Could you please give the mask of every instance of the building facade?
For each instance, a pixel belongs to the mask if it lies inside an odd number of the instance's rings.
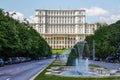
[[[83,41],[85,39],[86,35],[89,35],[94,33],[94,30],[96,26],[95,24],[86,24],[85,19],[85,10],[42,10],[37,9],[35,12],[35,17],[37,21],[31,25],[43,36],[43,37],[49,44],[52,48],[57,49],[68,48],[73,47],[75,43],[79,41]]]

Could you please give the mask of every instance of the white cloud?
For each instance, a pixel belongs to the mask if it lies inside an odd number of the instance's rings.
[[[109,15],[111,16],[104,17],[100,17],[100,21],[103,21],[108,23],[109,24],[113,23],[119,20],[120,20],[120,15]]]
[[[37,22],[37,18],[33,17],[35,16],[30,16],[28,19],[28,20],[30,23],[34,23]]]
[[[89,16],[104,16],[109,14],[109,12],[108,11],[98,7],[93,7],[89,8],[84,8],[86,11],[86,15]]]
[[[17,20],[22,21],[24,20],[24,14],[23,14],[19,12],[12,11],[10,12],[9,13],[13,16],[11,17]],[[15,13],[16,14],[14,14],[14,13]],[[12,14],[13,14],[13,15],[12,15]]]
[[[20,21],[21,22],[26,22],[25,19],[30,23],[33,23],[37,20],[32,16],[28,17],[30,18],[25,18],[24,14],[23,14],[19,12],[12,11],[8,13],[11,15],[9,16],[15,19]],[[15,14],[14,15],[14,13],[15,13]],[[12,14],[13,14],[13,15],[12,16]]]
[[[34,19],[33,21],[34,17],[32,16],[31,16],[27,19],[30,23],[34,23]]]

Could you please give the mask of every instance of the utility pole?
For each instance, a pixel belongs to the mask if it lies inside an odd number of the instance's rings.
[[[95,58],[95,40],[93,40],[93,61]]]

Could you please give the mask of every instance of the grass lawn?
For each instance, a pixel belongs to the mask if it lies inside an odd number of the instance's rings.
[[[93,67],[100,68],[100,66],[95,65],[91,64],[88,66]]]
[[[52,75],[45,75],[46,70],[50,68],[50,67],[57,66],[62,66],[59,64],[50,64],[47,68],[36,77],[35,80],[120,80],[120,77],[110,77],[106,78],[108,77],[104,78],[93,78],[83,77],[85,78],[81,77],[65,77]]]
[[[54,55],[58,52],[60,54],[61,54],[67,50],[65,49],[52,49],[52,54]]]

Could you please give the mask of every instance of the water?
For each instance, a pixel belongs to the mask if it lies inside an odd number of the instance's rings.
[[[83,53],[85,44],[85,42],[81,42],[77,44],[77,48],[79,56],[78,57],[76,60],[75,64],[76,70],[76,71],[80,73],[83,72],[87,73],[89,68],[88,66],[89,64],[87,57],[86,59],[83,59],[83,55],[82,57]]]
[[[66,64],[70,51],[71,53],[71,49],[66,50],[63,54],[62,52],[62,55],[60,57],[61,61],[65,62]]]
[[[84,59],[83,58],[83,54],[84,48],[86,44],[86,42],[84,41],[82,42],[80,42],[76,44],[76,48],[73,48],[77,51],[75,52],[79,55],[78,56],[75,61],[75,65],[74,68],[76,69],[72,70],[66,70],[61,73],[61,75],[72,76],[96,76],[101,75],[96,73],[90,72],[89,71],[89,62],[88,58]],[[77,53],[77,52],[78,52],[79,53]]]
[[[66,63],[68,58],[68,54],[62,54],[60,57],[61,61],[65,62]]]
[[[96,73],[90,72],[82,72],[70,71],[65,71],[61,73],[61,75],[68,76],[99,76],[101,75]]]

